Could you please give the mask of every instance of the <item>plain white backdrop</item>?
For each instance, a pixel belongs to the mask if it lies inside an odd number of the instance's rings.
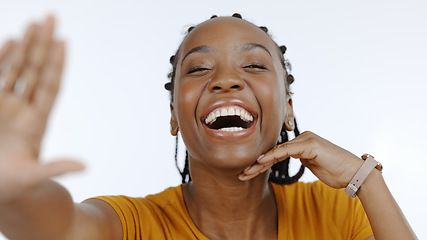
[[[67,41],[67,55],[62,87],[52,114],[42,150],[42,161],[50,161],[56,157],[76,157],[86,164],[86,171],[57,178],[71,193],[76,202],[98,195],[116,195],[144,196],[181,183],[174,162],[174,139],[169,133],[169,94],[162,86],[168,81],[167,74],[171,69],[169,58],[176,50],[188,27],[208,19],[212,14],[230,15],[238,11],[246,19],[268,27],[276,41],[289,47],[286,57],[290,59],[296,81],[293,85],[294,110],[301,130],[310,130],[358,155],[370,153],[383,163],[386,182],[419,238],[427,240],[426,219],[427,214],[425,185],[427,166],[427,105],[427,2],[423,0],[395,1],[279,1],[228,1],[220,0],[207,2],[195,1],[108,1],[0,0],[0,40],[2,44],[10,37],[20,37],[29,21],[40,20],[50,12],[57,16],[57,36]],[[315,177],[307,170],[303,181],[315,181]],[[296,159],[293,163],[294,170],[300,166]]]

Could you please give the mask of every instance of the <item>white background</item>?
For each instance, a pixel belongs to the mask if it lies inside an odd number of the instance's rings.
[[[295,113],[301,130],[310,130],[357,154],[370,153],[383,163],[385,179],[399,204],[420,239],[427,239],[426,220],[427,215],[425,185],[427,169],[427,93],[427,2],[422,0],[380,1],[276,1],[212,1],[205,3],[198,1],[86,1],[82,0],[66,1],[43,0],[33,1],[16,0],[10,1],[0,0],[0,40],[3,44],[8,37],[19,37],[30,21],[42,19],[47,13],[54,13],[58,18],[57,36],[67,41],[67,59],[62,88],[51,117],[42,152],[43,161],[49,161],[55,157],[72,156],[80,159],[87,167],[83,173],[67,175],[56,179],[67,187],[77,202],[96,195],[123,194],[133,196],[144,196],[180,184],[180,178],[174,166],[174,139],[169,133],[169,97],[163,86],[168,80],[166,76],[170,69],[169,58],[176,50],[187,28],[209,18],[212,14],[230,15],[238,11],[246,19],[269,28],[277,42],[288,47],[287,57],[291,60],[296,81],[293,85]],[[316,178],[306,172],[303,181],[311,181]]]

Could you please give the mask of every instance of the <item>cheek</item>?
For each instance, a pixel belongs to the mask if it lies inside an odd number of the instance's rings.
[[[268,115],[263,117],[267,117],[271,120],[275,120],[282,123],[285,116],[286,104],[286,92],[284,82],[275,78],[271,78],[264,81],[258,85],[255,89],[258,93],[257,95],[261,105],[261,106],[265,115],[268,111]]]
[[[198,100],[200,96],[197,85],[189,81],[182,81],[175,86],[175,93],[174,93],[177,111],[177,120],[179,125],[183,125],[187,121],[191,120],[194,116],[194,115]],[[180,126],[181,129],[186,127],[184,126]]]
[[[180,134],[184,142],[186,148],[189,154],[193,157],[195,156],[199,158],[202,156],[198,150],[200,148],[201,142],[200,136],[195,133],[199,132],[198,125],[198,121],[197,117],[196,112],[199,102],[201,96],[203,91],[203,86],[199,84],[194,81],[182,81],[175,86],[174,100],[176,101],[176,116],[179,128]]]
[[[262,110],[261,126],[263,137],[263,141],[270,146],[275,145],[279,137],[283,124],[285,120],[286,104],[286,96],[284,86],[277,78],[267,79],[270,81],[265,81],[256,88],[257,94],[256,94]]]

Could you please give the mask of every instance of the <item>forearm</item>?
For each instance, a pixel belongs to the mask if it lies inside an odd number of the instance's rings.
[[[357,194],[364,208],[371,225],[376,240],[388,239],[386,240],[395,239],[417,239],[415,235],[389,190],[380,172],[376,170],[373,170],[361,186]]]
[[[57,240],[64,239],[69,233],[74,221],[74,204],[70,195],[67,190],[58,184],[49,180],[31,189],[17,199],[0,205],[0,231],[6,236],[11,239],[31,239],[35,240],[40,239],[46,240],[53,239]]]

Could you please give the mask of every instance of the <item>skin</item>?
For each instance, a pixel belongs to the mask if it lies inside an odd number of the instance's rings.
[[[199,229],[211,239],[248,239],[257,234],[265,239],[277,239],[277,210],[268,206],[275,206],[274,196],[267,182],[267,174],[250,181],[242,182],[236,177],[244,169],[254,163],[258,156],[272,148],[276,143],[281,128],[285,120],[293,117],[291,101],[285,93],[285,72],[281,65],[277,47],[265,33],[251,24],[230,18],[210,21],[202,24],[193,30],[183,42],[178,56],[172,112],[172,123],[173,129],[179,128],[189,153],[190,169],[193,181],[183,187],[184,198],[190,214]],[[210,105],[234,100],[241,101],[248,105],[257,115],[255,131],[246,137],[235,139],[210,136],[203,126],[203,121],[200,120]],[[241,49],[246,43],[254,43],[264,46],[268,51],[260,47],[249,50]],[[183,58],[190,50],[201,46],[208,46],[209,51],[192,53]],[[196,67],[206,69],[189,74],[189,71]],[[253,68],[254,64],[262,65],[267,69]],[[233,224],[226,221],[217,222],[217,219],[229,219]],[[231,28],[228,23],[236,25]],[[242,31],[234,31],[237,27]]]
[[[171,131],[175,136],[180,130],[189,153],[191,174],[193,181],[183,186],[183,192],[188,211],[194,222],[203,234],[211,239],[277,239],[277,212],[274,196],[268,181],[267,171],[271,165],[290,156],[297,158],[322,181],[334,188],[344,188],[364,161],[351,153],[310,132],[306,132],[289,142],[275,146],[281,127],[292,128],[287,122],[293,118],[292,101],[286,94],[284,80],[286,74],[280,63],[278,48],[268,36],[254,25],[235,18],[218,18],[200,24],[184,40],[179,50],[173,101],[171,105]],[[50,16],[44,23],[30,25],[22,41],[9,41],[0,51],[0,66],[11,64],[5,68],[0,67],[0,79],[5,79],[4,87],[0,89],[0,231],[11,239],[122,239],[121,222],[112,207],[100,200],[88,200],[82,203],[74,204],[68,191],[58,184],[50,180],[51,177],[83,169],[82,164],[65,158],[49,164],[40,163],[38,153],[50,110],[53,104],[59,86],[65,53],[64,43],[53,38],[54,19]],[[359,190],[358,195],[370,221],[376,239],[412,239],[416,238],[378,171],[372,171]],[[203,124],[203,118],[216,104],[240,105],[248,109],[256,116],[255,125],[241,134],[224,134],[207,129]],[[20,76],[25,76],[28,83],[22,94],[14,89]],[[204,45],[202,52],[191,50]]]
[[[0,231],[10,239],[121,239],[121,228],[120,221],[112,208],[105,203],[93,200],[78,204],[74,204],[68,191],[58,184],[49,179],[72,171],[78,171],[83,169],[83,165],[71,159],[63,159],[45,164],[39,161],[40,144],[45,130],[49,114],[59,88],[65,55],[65,45],[63,41],[58,40],[53,37],[54,27],[54,17],[49,17],[40,24],[30,24],[22,40],[9,40],[0,50],[0,80],[3,86],[0,90]],[[15,85],[20,77],[24,77],[28,82],[24,92],[14,92]]]

